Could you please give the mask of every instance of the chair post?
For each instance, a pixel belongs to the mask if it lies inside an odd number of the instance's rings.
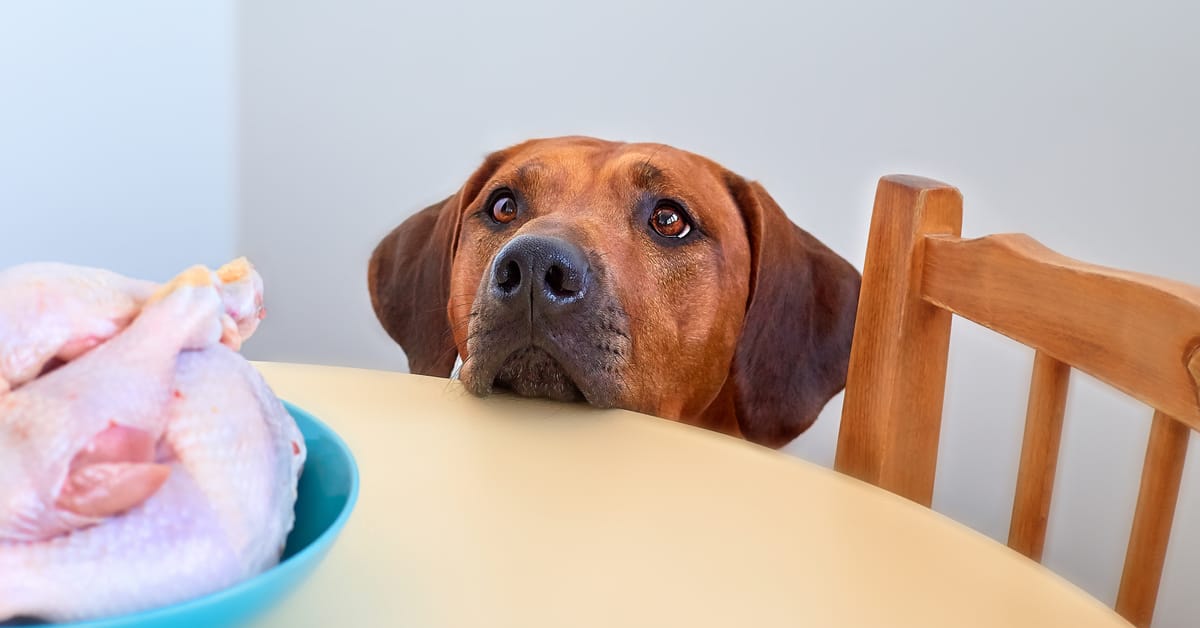
[[[847,385],[834,468],[926,505],[931,504],[944,392],[951,314],[923,300],[921,278],[924,241],[927,235],[961,235],[962,202],[959,190],[938,181],[894,174],[880,179],[875,199],[849,367]]]

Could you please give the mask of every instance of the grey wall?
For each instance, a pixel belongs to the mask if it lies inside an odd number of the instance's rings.
[[[163,279],[193,263],[217,264],[233,255],[235,239],[235,189],[234,10],[229,0],[196,0],[167,4],[147,1],[59,2],[10,0],[0,3],[0,267],[33,260],[51,260],[105,267],[136,276]]]

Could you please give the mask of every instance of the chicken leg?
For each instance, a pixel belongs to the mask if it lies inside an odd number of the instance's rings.
[[[108,340],[132,321],[147,301],[168,293],[172,284],[159,286],[152,282],[131,279],[105,270],[53,263],[31,263],[0,270],[0,395],[33,379],[56,363],[70,361]],[[226,321],[222,341],[236,350],[254,331],[265,313],[262,307],[263,282],[246,258],[239,258],[216,270]]]
[[[172,398],[176,361],[181,351],[208,347],[218,342],[225,330],[223,303],[212,272],[193,268],[174,280],[160,297],[150,298],[135,320],[108,341],[54,371],[0,397],[0,540],[28,541],[42,539],[93,523],[142,502],[165,482],[169,469],[154,460],[155,446],[165,430],[166,405]]]

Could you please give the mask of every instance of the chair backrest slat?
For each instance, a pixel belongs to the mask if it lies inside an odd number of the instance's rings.
[[[1039,350],[1035,356],[1019,469],[1008,541],[1010,547],[1040,563],[1042,556],[1061,436],[1071,367]]]
[[[1022,234],[1002,234],[971,240],[928,237],[924,258],[923,293],[930,302],[1051,355],[1200,431],[1200,409],[1195,382],[1188,371],[1188,364],[1200,346],[1200,288],[1164,279],[1087,264],[1062,256]]]
[[[1145,627],[1150,625],[1159,587],[1180,486],[1189,436],[1189,427],[1158,410],[1152,421],[1136,508],[1115,610],[1136,626]]]

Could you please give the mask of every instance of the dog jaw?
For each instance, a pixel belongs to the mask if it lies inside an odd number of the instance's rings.
[[[584,401],[601,408],[622,406],[625,396],[624,369],[632,352],[632,342],[628,328],[628,317],[611,297],[604,297],[596,307],[581,311],[581,315],[558,321],[546,321],[535,315],[529,319],[513,320],[503,318],[501,309],[488,300],[482,285],[469,316],[467,348],[459,378],[469,391],[479,396],[489,395],[499,386],[523,396],[548,398],[561,401]]]

